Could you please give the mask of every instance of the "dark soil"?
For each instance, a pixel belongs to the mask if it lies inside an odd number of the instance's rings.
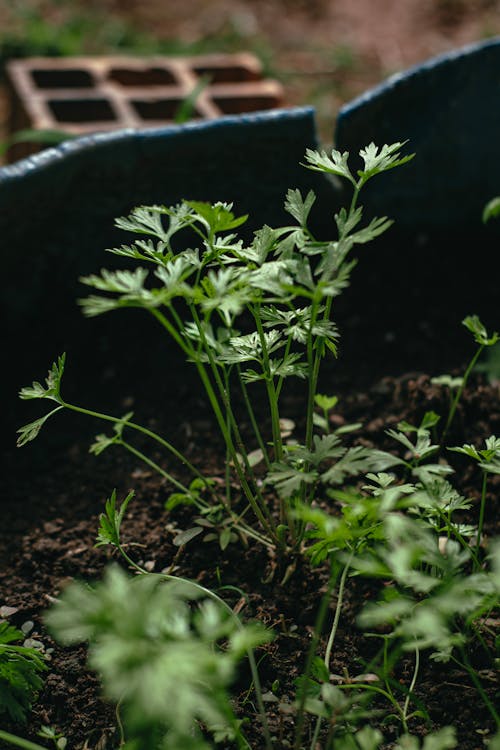
[[[278,576],[264,584],[274,564],[262,547],[252,544],[248,550],[235,543],[222,553],[215,543],[192,542],[179,552],[172,542],[176,533],[190,524],[187,510],[167,515],[162,506],[170,491],[167,484],[120,450],[109,450],[98,458],[87,454],[88,442],[101,426],[64,415],[25,450],[7,450],[3,479],[5,494],[0,532],[0,603],[16,609],[10,621],[19,626],[30,619],[36,624],[32,635],[54,650],[44,688],[35,705],[26,730],[3,722],[2,727],[34,739],[41,724],[53,725],[68,738],[68,748],[101,750],[118,747],[114,709],[102,700],[97,679],[85,669],[85,648],[61,648],[54,644],[42,625],[43,612],[71,579],[98,579],[113,555],[94,546],[99,514],[114,486],[120,499],[132,488],[137,492],[125,526],[125,539],[141,543],[133,552],[148,568],[157,572],[167,569],[192,578],[209,587],[236,586],[248,597],[226,590],[222,595],[246,618],[258,618],[276,632],[276,639],[264,651],[260,669],[264,692],[278,679],[281,702],[294,701],[294,681],[301,673],[324,583],[325,571],[312,570],[303,560],[286,586],[280,585]],[[359,378],[343,375],[333,388],[342,397],[337,420],[363,421],[357,442],[389,448],[384,430],[404,418],[415,423],[429,408],[445,414],[447,401],[424,373],[379,378],[358,389]],[[223,458],[213,434],[210,410],[189,386],[189,376],[181,371],[179,381],[183,383],[136,407],[142,421],[165,434],[210,476],[223,473]],[[426,661],[415,692],[428,709],[435,728],[450,724],[456,727],[461,750],[481,750],[484,737],[495,728],[468,679],[450,664],[441,665]],[[448,443],[477,442],[500,431],[500,397],[498,387],[478,378],[465,396]],[[334,673],[362,673],[374,646],[358,632],[354,621],[362,604],[377,594],[363,579],[352,579],[340,624],[333,665]],[[466,462],[456,461],[458,490],[477,499],[481,480]],[[491,536],[499,533],[499,477],[491,480],[485,532]],[[270,703],[271,730],[280,738],[290,737],[291,714],[280,714]],[[476,664],[492,703],[498,700],[498,684],[488,665]],[[252,703],[246,703],[243,713],[251,719],[250,741],[256,750],[262,746],[252,714]],[[289,399],[290,416],[300,419],[302,393],[294,392]],[[391,720],[382,728],[389,748],[401,729]],[[412,664],[403,662],[394,676],[404,685],[409,684]],[[249,689],[250,677],[243,672],[236,689],[242,697]],[[159,393],[144,376],[140,393]],[[421,720],[414,720],[410,729],[417,734],[428,731]],[[132,399],[125,393],[121,409],[129,409]],[[154,460],[165,461],[160,455],[153,454]],[[288,746],[280,739],[277,747]]]

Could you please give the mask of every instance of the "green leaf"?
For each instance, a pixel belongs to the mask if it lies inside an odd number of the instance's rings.
[[[435,732],[424,737],[422,745],[418,738],[410,735],[403,735],[394,747],[394,750],[451,750],[457,746],[457,742],[455,728],[450,726],[446,726]]]
[[[500,215],[500,197],[495,197],[488,202],[484,208],[482,218],[483,223],[487,223],[491,218],[495,218]]]
[[[64,352],[52,365],[45,380],[45,387],[37,381],[33,381],[32,386],[22,388],[19,393],[19,397],[24,400],[31,399],[47,398],[60,403],[61,399],[60,394],[60,390],[61,382],[64,371],[66,354]]]
[[[7,713],[14,722],[25,723],[27,719],[27,715],[37,695],[43,684],[41,673],[47,670],[43,653],[33,648],[20,645],[11,645],[19,641],[23,641],[25,637],[23,632],[3,621],[0,625],[0,715]]]
[[[481,457],[478,452],[474,445],[470,444],[464,444],[463,446],[449,447],[448,446],[447,450],[458,453],[466,455],[474,459],[475,460],[480,461]]]
[[[498,342],[499,334],[496,332],[489,336],[485,327],[477,315],[474,315],[465,317],[462,323],[473,335],[475,342],[483,346],[491,346]]]
[[[336,750],[378,750],[378,749],[383,741],[383,734],[378,730],[368,726],[365,726],[353,735],[350,734],[335,740],[335,746]]]
[[[95,455],[99,455],[108,448],[113,445],[122,443],[122,437],[123,431],[133,416],[133,412],[130,412],[125,415],[113,425],[113,429],[114,435],[109,436],[102,434],[97,435],[94,441],[89,448],[89,452]]]
[[[126,231],[143,234],[147,234],[155,236],[162,240],[168,240],[168,233],[164,228],[162,222],[162,214],[168,213],[164,207],[156,206],[140,206],[134,208],[128,217],[120,217],[115,220],[116,227]]]
[[[349,156],[349,152],[342,153],[333,149],[329,157],[324,150],[318,151],[307,149],[305,157],[307,162],[304,166],[311,170],[316,171],[333,174],[346,178],[355,185],[355,180],[347,164]]]
[[[329,670],[327,668],[323,659],[316,655],[313,659],[311,667],[311,676],[315,679],[320,682],[328,682],[330,678]]]
[[[184,546],[186,544],[204,531],[203,527],[199,526],[195,526],[181,532],[176,535],[173,540],[174,545],[180,547]]]
[[[311,209],[316,199],[316,197],[313,191],[309,191],[304,201],[301,194],[298,189],[293,190],[289,189],[287,193],[285,204],[285,210],[293,216],[302,228],[306,226]]]
[[[195,201],[186,201],[185,204],[195,211],[196,218],[200,219],[209,230],[214,234],[218,232],[227,231],[236,228],[246,222],[248,215],[243,215],[237,218],[232,211],[232,203],[217,202],[213,204],[207,202]]]
[[[451,390],[455,390],[459,388],[463,385],[463,377],[453,377],[447,374],[443,374],[443,375],[431,378],[431,384],[435,385],[447,387]]]
[[[309,485],[315,483],[318,477],[318,471],[307,471],[299,469],[282,462],[279,462],[272,465],[265,479],[265,483],[274,485],[280,497],[289,498],[299,491],[303,483]]]
[[[408,162],[414,158],[415,154],[411,154],[406,156],[401,157],[399,151],[408,141],[396,142],[390,145],[386,144],[379,149],[373,142],[359,152],[364,162],[365,168],[357,173],[365,182],[375,175],[402,165]]]
[[[125,513],[130,502],[134,497],[135,493],[130,491],[121,505],[119,511],[116,510],[116,490],[113,490],[111,497],[106,500],[105,513],[101,514],[99,518],[99,529],[95,547],[111,545],[119,548],[121,543],[120,538],[121,526]]]
[[[321,394],[316,394],[314,398],[315,404],[320,408],[327,412],[333,409],[337,405],[338,401],[338,397],[334,396],[328,396]]]
[[[37,437],[41,429],[47,420],[54,414],[65,407],[61,405],[47,414],[23,426],[17,430],[18,437],[17,442],[17,447],[22,447]]]
[[[349,236],[349,241],[353,244],[365,244],[370,242],[378,236],[382,234],[390,228],[394,222],[386,217],[373,218],[369,225]]]
[[[229,687],[235,675],[242,648],[249,642],[255,645],[270,639],[266,632],[242,625],[221,606],[209,600],[202,600],[201,588],[187,582],[166,582],[162,576],[153,574],[129,578],[123,571],[115,567],[106,572],[104,580],[91,589],[79,583],[74,583],[65,589],[58,602],[46,616],[46,623],[57,639],[66,644],[89,640],[89,665],[99,674],[105,695],[114,702],[119,701],[128,738],[154,728],[156,733],[155,746],[160,739],[163,747],[192,748],[194,739],[201,739],[199,724],[222,727],[232,723],[229,719],[234,716],[229,696]],[[191,605],[194,599],[198,600],[196,608]]]

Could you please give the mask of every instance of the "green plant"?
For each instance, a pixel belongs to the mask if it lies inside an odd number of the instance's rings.
[[[52,400],[55,408],[19,430],[19,446],[33,440],[48,419],[63,408],[111,423],[113,433],[98,435],[90,450],[95,454],[120,445],[168,480],[173,491],[165,503],[169,512],[184,504],[195,512],[193,525],[178,534],[174,541],[180,548],[202,534],[225,550],[230,542],[261,543],[279,560],[283,586],[293,573],[299,554],[325,569],[326,579],[294,701],[280,704],[277,680],[264,697],[253,649],[271,639],[268,630],[245,624],[217,594],[195,582],[168,574],[151,574],[135,560],[121,540],[121,525],[134,493],[129,493],[119,508],[113,491],[100,518],[97,546],[111,545],[135,575],[132,579],[114,567],[95,588],[72,584],[47,616],[48,625],[62,642],[90,641],[90,665],[99,672],[107,695],[116,703],[123,744],[129,750],[212,747],[209,742],[250,749],[242,713],[250,695],[255,698],[266,750],[276,744],[265,711],[265,698],[294,717],[294,729],[285,742],[295,750],[370,750],[377,750],[385,739],[372,723],[386,720],[401,726],[396,750],[447,750],[458,745],[452,726],[418,739],[410,734],[416,719],[432,724],[418,685],[424,662],[453,663],[476,691],[498,731],[499,712],[470,656],[477,646],[486,662],[494,665],[498,646],[488,623],[500,605],[500,542],[484,535],[487,475],[500,472],[500,441],[491,435],[483,449],[467,444],[450,450],[473,457],[484,474],[477,523],[465,523],[462,514],[472,515],[473,502],[455,489],[451,481],[453,470],[442,455],[444,440],[480,352],[498,341],[474,314],[463,321],[479,346],[461,379],[440,378],[438,383],[450,390],[450,404],[440,441],[436,436],[441,416],[428,410],[416,426],[405,420],[386,432],[398,452],[375,450],[352,439],[360,424],[333,425],[331,417],[339,399],[318,393],[319,368],[327,352],[337,353],[338,331],[332,319],[334,298],[348,285],[354,262],[348,258],[352,248],[386,231],[391,221],[377,218],[363,226],[358,194],[371,177],[407,162],[398,143],[378,149],[372,144],[360,152],[365,167],[354,176],[348,167],[348,154],[307,152],[307,167],[344,178],[353,188],[351,204],[335,216],[339,239],[326,241],[315,239],[308,226],[315,195],[289,190],[285,206],[296,224],[276,229],[262,227],[247,246],[235,232],[247,219],[234,215],[231,204],[185,201],[174,207],[139,207],[116,225],[139,236],[132,244],[111,249],[111,253],[142,264],[133,270],[103,271],[82,281],[99,292],[81,301],[85,314],[93,316],[124,307],[139,307],[150,313],[196,367],[225,445],[227,470],[222,481],[207,478],[164,438],[134,422],[132,413],[117,417],[66,402],[61,391],[65,355],[52,365],[44,384],[36,382],[21,391],[21,398]],[[376,600],[359,608],[358,623],[366,639],[379,645],[363,665],[347,665],[340,676],[333,672],[339,628],[350,584],[357,576],[381,583]],[[289,377],[304,379],[307,391],[303,434],[281,412],[282,392]],[[185,466],[192,478],[184,482],[132,442],[138,432]],[[246,653],[253,683],[237,713],[228,690]],[[271,418],[267,426],[255,412],[252,388],[261,388]],[[238,414],[244,409],[250,429],[243,435]],[[395,677],[403,663],[407,678]],[[496,749],[499,734],[489,744]]]
[[[86,640],[90,642],[90,665],[101,674],[106,695],[120,705],[127,748],[160,747],[171,750],[210,748],[197,727],[200,723],[218,741],[233,740],[238,748],[249,748],[236,718],[227,692],[241,658],[249,649],[269,639],[262,626],[239,624],[212,598],[201,602],[201,590],[181,580],[166,582],[162,576],[149,574],[133,578],[113,567],[93,590],[81,584],[74,584],[64,592],[59,602],[47,615],[46,620],[49,627],[62,642],[69,644]],[[196,604],[194,611],[190,605],[194,600]]]
[[[36,649],[22,645],[25,638],[25,634],[5,621],[0,621],[0,714],[8,714],[14,722],[25,723],[27,718],[27,714],[43,684],[41,675],[47,668],[43,654]]]
[[[348,165],[349,153],[306,151],[306,166],[313,170],[341,177],[352,185],[352,202],[335,216],[338,240],[322,242],[313,236],[307,222],[316,197],[311,192],[304,198],[297,189],[288,191],[285,207],[296,223],[275,230],[267,226],[256,232],[249,247],[234,233],[248,218],[234,215],[231,204],[185,201],[174,207],[137,207],[129,217],[116,220],[117,227],[140,236],[133,243],[109,250],[139,265],[133,270],[104,271],[81,280],[99,293],[80,301],[85,315],[94,316],[124,307],[139,307],[150,313],[196,367],[226,446],[227,462],[234,468],[243,497],[234,497],[228,473],[225,494],[218,499],[235,530],[276,548],[282,557],[299,550],[305,531],[292,515],[295,502],[311,504],[318,482],[335,484],[370,467],[368,452],[358,447],[344,449],[339,434],[314,435],[315,411],[320,364],[328,351],[336,355],[338,332],[332,318],[333,301],[347,286],[354,263],[348,256],[356,245],[365,244],[388,229],[392,221],[376,217],[363,227],[358,195],[366,183],[376,175],[406,163],[413,157],[400,155],[401,142],[378,149],[373,143],[359,152],[365,166],[354,176]],[[200,479],[199,473],[165,440],[132,422],[132,414],[119,418],[94,412],[65,401],[60,393],[64,362],[63,356],[52,367],[44,387],[38,382],[20,392],[23,399],[49,399],[59,404],[51,413],[20,429],[19,446],[34,438],[47,418],[64,407],[114,423],[114,434],[109,438],[100,435],[94,449],[96,453],[119,443],[153,466],[152,462],[123,438],[125,429],[139,430],[166,448]],[[286,379],[293,377],[306,380],[308,396],[303,443],[285,443],[279,402]],[[266,393],[271,423],[268,434],[264,433],[255,413],[250,392],[258,383]],[[208,509],[213,499],[201,502],[199,492],[181,485],[171,474],[154,465],[179,491],[175,497]],[[235,405],[237,398],[243,403],[253,434],[241,435]],[[268,486],[278,493],[278,513],[274,515]],[[199,247],[179,251],[195,238]],[[181,302],[189,316],[187,321],[181,317]],[[259,463],[267,470],[262,484]],[[248,520],[249,509],[256,520]],[[152,278],[146,266],[153,267]]]

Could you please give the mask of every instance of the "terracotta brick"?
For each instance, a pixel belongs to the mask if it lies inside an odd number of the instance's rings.
[[[278,81],[263,78],[260,62],[248,52],[230,55],[212,55],[189,57],[160,57],[140,58],[117,56],[107,57],[35,58],[11,61],[7,65],[7,76],[11,98],[10,134],[25,128],[60,130],[75,135],[125,128],[154,127],[174,122],[178,109],[199,83],[202,76],[208,76],[208,82],[196,99],[190,119],[214,119],[226,114],[237,114],[275,108],[283,105],[283,88]],[[37,145],[19,144],[10,149],[9,158],[15,159],[39,149]]]

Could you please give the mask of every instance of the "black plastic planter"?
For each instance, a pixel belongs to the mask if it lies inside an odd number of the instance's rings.
[[[175,367],[175,354],[162,350],[160,339],[140,314],[130,312],[96,321],[83,320],[74,300],[81,294],[77,277],[116,263],[103,249],[124,239],[113,227],[113,219],[139,204],[172,204],[183,198],[233,201],[238,212],[251,214],[250,229],[284,220],[283,201],[287,188],[314,189],[318,196],[314,217],[317,234],[334,237],[333,215],[343,202],[342,187],[300,167],[306,148],[317,146],[312,109],[282,110],[152,130],[115,132],[76,139],[0,170],[0,228],[2,239],[2,318],[4,325],[3,390],[12,405],[18,387],[46,370],[52,358],[65,349],[79,374],[109,373],[108,380],[140,377],[140,372],[160,364]],[[491,327],[500,326],[497,273],[500,246],[498,225],[481,226],[483,204],[500,191],[500,90],[500,40],[495,40],[442,56],[395,77],[345,107],[339,115],[334,146],[355,153],[372,140],[378,145],[409,139],[406,149],[417,152],[413,163],[374,182],[363,197],[366,213],[391,216],[397,222],[390,232],[364,255],[339,308],[346,360],[357,351],[357,366],[376,372],[389,361],[402,370],[460,363],[461,317],[478,312]],[[441,343],[425,357],[428,332]],[[7,426],[20,420],[7,409]],[[456,321],[455,330],[449,330],[450,319]]]

